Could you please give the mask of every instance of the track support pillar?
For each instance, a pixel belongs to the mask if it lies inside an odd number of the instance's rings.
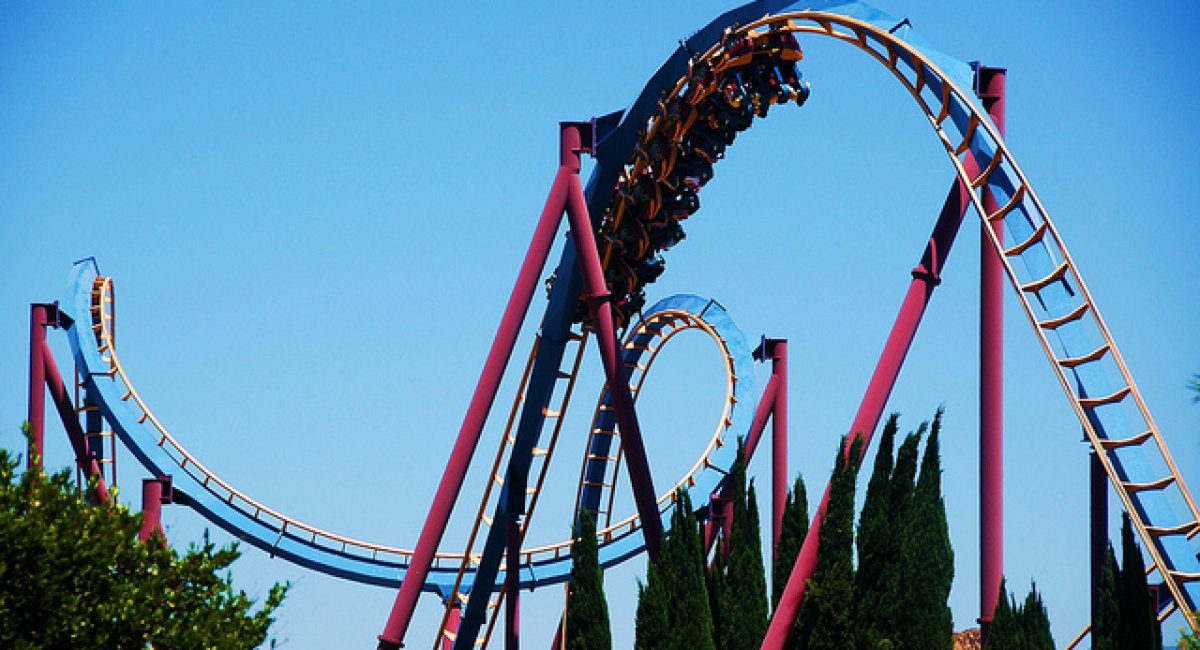
[[[170,474],[162,477],[143,479],[142,488],[142,525],[138,535],[139,540],[145,541],[156,535],[161,536],[165,541],[165,532],[161,523],[161,517],[162,505],[172,503],[172,482]]]
[[[1003,226],[1001,222],[991,223],[981,219],[980,290],[980,564],[981,611],[979,619],[982,643],[986,647],[989,627],[998,602],[1003,570],[1003,301],[1007,282],[1003,262],[991,241],[986,229],[991,228],[1003,243]],[[1005,70],[979,66],[976,71],[977,93],[1001,135],[1005,132]],[[989,215],[1000,208],[993,193],[984,188],[982,205]]]
[[[46,327],[54,325],[57,306],[53,304],[31,304],[30,336],[29,388],[27,421],[29,429],[29,438],[27,442],[27,469],[39,472],[43,467],[44,446],[46,382],[44,350],[46,346]]]

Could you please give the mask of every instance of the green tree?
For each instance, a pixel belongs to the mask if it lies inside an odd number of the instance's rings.
[[[706,568],[699,526],[687,490],[677,491],[670,526],[657,560],[651,562],[645,585],[640,585],[635,635],[635,647],[649,650],[715,650],[712,621],[706,581]]]
[[[1120,571],[1111,542],[1107,547],[1099,594],[1099,609],[1091,634],[1092,650],[1120,650],[1118,632],[1120,612],[1118,602],[1118,596],[1121,583]]]
[[[1186,627],[1181,627],[1179,631],[1181,635],[1177,646],[1179,650],[1200,650],[1200,641],[1193,632],[1191,626],[1199,622],[1196,615],[1191,615],[1192,623]]]
[[[717,575],[722,583],[719,593],[719,623],[716,628],[716,644],[724,650],[752,649],[760,646],[768,620],[768,606],[757,501],[753,482],[747,483],[744,442],[739,439],[736,459],[730,476],[732,520],[729,527],[728,563]]]
[[[647,570],[646,583],[638,582],[638,597],[635,624],[635,647],[639,650],[656,650],[667,647],[670,632],[666,590],[663,579],[658,574],[657,563],[651,562]]]
[[[1000,597],[990,625],[985,647],[989,650],[1054,650],[1054,645],[1050,630],[1049,618],[1043,601],[1034,584],[1023,602],[1018,604],[1012,594],[1007,591],[1003,578],[1000,587]]]
[[[1026,643],[1025,647],[1031,650],[1055,650],[1053,638],[1050,629],[1050,623],[1047,610],[1041,595],[1036,591],[1036,584],[1032,584],[1031,589],[1022,606],[1022,625]]]
[[[899,546],[901,539],[891,515],[892,481],[891,477],[894,463],[894,443],[898,428],[898,414],[891,414],[887,420],[881,433],[879,445],[860,516],[857,536],[858,566],[856,575],[854,606],[858,630],[858,647],[875,648],[891,635],[884,630],[885,608],[892,604],[884,601],[886,592],[896,589],[885,590],[883,583],[885,566],[898,560],[900,552]]]
[[[1000,586],[1000,593],[991,623],[988,626],[985,647],[991,650],[1019,650],[1023,649],[1024,634],[1020,620],[1018,607],[1007,590],[1006,581],[1003,577]]]
[[[1139,648],[1161,648],[1161,631],[1146,580],[1144,563],[1140,547],[1136,542],[1128,514],[1123,513],[1121,536],[1122,540],[1122,564],[1120,572],[1120,590],[1118,596],[1119,615],[1118,626],[1118,646],[1123,649],[1135,650]]]
[[[116,648],[255,648],[267,642],[273,615],[285,596],[286,585],[274,585],[257,611],[251,598],[233,588],[227,569],[239,555],[235,545],[218,548],[207,539],[180,554],[157,537],[144,543],[137,540],[141,517],[121,505],[85,505],[67,470],[52,475],[31,471],[16,475],[17,460],[6,450],[0,448],[0,648],[77,647]]]
[[[590,511],[584,508],[580,514],[580,526],[573,539],[571,547],[572,567],[569,584],[566,624],[566,647],[575,650],[610,650],[612,645],[609,616],[603,586],[603,576],[599,563],[595,523]]]
[[[854,593],[854,507],[856,482],[862,445],[862,439],[856,435],[847,454],[844,437],[838,447],[835,468],[831,479],[828,505],[822,521],[816,566],[789,641],[789,647],[816,650],[839,650],[853,646],[855,625],[850,606]]]
[[[780,534],[775,553],[772,581],[772,607],[777,606],[809,528],[809,519],[806,489],[802,477],[798,475],[786,498]]]
[[[953,648],[953,623],[951,611],[947,604],[954,576],[954,556],[950,541],[944,501],[940,492],[941,476],[939,436],[943,412],[940,408],[936,413],[931,427],[909,511],[899,527],[902,531],[902,583],[906,586],[901,593],[900,605],[909,624],[895,628],[904,648],[931,650]]]

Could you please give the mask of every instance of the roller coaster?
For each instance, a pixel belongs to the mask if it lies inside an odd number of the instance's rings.
[[[739,436],[755,447],[772,416],[777,446],[786,442],[786,343],[750,340],[716,300],[690,295],[670,296],[646,307],[648,289],[666,269],[666,253],[685,241],[685,222],[700,210],[699,194],[738,135],[772,112],[805,105],[811,90],[800,69],[803,39],[829,38],[848,44],[884,66],[909,93],[945,150],[956,179],[851,430],[869,442],[967,208],[979,214],[994,250],[997,278],[1007,277],[1104,473],[1140,536],[1161,594],[1161,616],[1195,612],[1200,596],[1200,569],[1195,538],[1200,529],[1197,507],[1060,233],[1003,140],[1002,73],[963,63],[934,49],[905,23],[861,3],[760,1],[724,13],[681,43],[626,110],[561,126],[560,166],[420,536],[412,549],[364,541],[318,528],[273,509],[220,478],[171,433],[142,398],[117,353],[114,282],[90,259],[75,263],[68,295],[58,303],[33,306],[30,417],[40,446],[46,384],[84,471],[100,477],[98,498],[105,498],[105,465],[118,438],[152,476],[169,483],[168,496],[241,539],[279,558],[346,580],[399,590],[378,647],[401,647],[420,593],[434,594],[446,608],[432,645],[465,648],[488,644],[497,625],[515,619],[519,590],[563,583],[571,571],[570,540],[531,548],[524,544],[564,424],[588,344],[595,340],[607,380],[587,434],[571,523],[582,509],[596,514],[601,565],[609,568],[643,552],[655,555],[677,487],[708,498],[711,526],[723,526],[719,495]],[[659,352],[677,333],[699,330],[715,344],[723,361],[726,389],[721,414],[698,459],[669,487],[652,485],[635,400]],[[441,551],[443,535],[516,343],[521,323],[544,279],[547,302],[463,550]],[[823,500],[762,647],[781,648],[814,566]],[[47,327],[62,329],[70,343],[79,380],[73,401],[45,341]],[[984,530],[983,621],[988,621],[1001,567],[985,559],[992,543]],[[626,473],[637,511],[614,513],[616,485]],[[570,236],[555,267],[546,264],[565,213]],[[753,364],[770,359],[777,365],[769,385],[756,392]],[[583,154],[596,164],[585,189],[579,177]],[[776,470],[772,500],[778,503],[787,467]],[[985,465],[983,482],[999,480]]]

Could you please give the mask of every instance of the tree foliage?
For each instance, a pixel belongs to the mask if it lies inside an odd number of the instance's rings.
[[[902,542],[901,583],[907,586],[901,593],[900,606],[908,623],[899,627],[900,647],[925,650],[950,649],[953,645],[953,621],[948,602],[954,575],[954,561],[944,503],[940,490],[941,473],[939,436],[943,411],[939,408],[931,425],[909,511],[901,526]]]
[[[612,646],[609,616],[603,586],[603,576],[599,563],[595,521],[590,511],[584,508],[580,514],[580,526],[573,538],[571,549],[572,565],[569,585],[566,621],[566,647],[572,650],[610,650]]]
[[[885,629],[885,609],[894,603],[885,602],[886,594],[899,592],[897,585],[887,589],[883,583],[885,566],[896,563],[899,559],[901,538],[890,515],[892,496],[892,474],[894,462],[894,443],[898,428],[898,414],[891,414],[887,420],[883,429],[860,515],[857,540],[858,566],[855,583],[854,609],[858,625],[858,646],[866,648],[875,648],[891,635]]]
[[[1146,579],[1145,566],[1140,547],[1136,542],[1129,515],[1124,513],[1121,532],[1122,546],[1120,577],[1120,587],[1117,599],[1119,609],[1117,638],[1119,647],[1123,649],[1152,648],[1161,648],[1161,631]]]
[[[645,585],[639,585],[639,599],[635,635],[635,648],[651,650],[715,650],[712,621],[705,574],[706,570],[699,525],[686,489],[677,492],[670,527],[662,546],[658,559],[650,563]]]
[[[732,514],[728,544],[728,564],[715,571],[713,580],[721,583],[718,594],[719,618],[716,628],[716,643],[722,650],[755,649],[759,647],[766,630],[768,618],[768,606],[757,501],[753,482],[747,483],[744,442],[739,440],[736,459],[730,477]]]
[[[772,607],[777,606],[809,528],[809,519],[806,489],[802,477],[798,475],[786,498],[781,529],[775,553],[772,581]]]
[[[1118,602],[1118,597],[1121,583],[1120,570],[1111,542],[1107,547],[1099,594],[1099,611],[1093,624],[1091,639],[1093,650],[1120,650],[1118,631],[1120,612]]]
[[[854,645],[855,626],[850,605],[854,595],[854,513],[855,489],[862,444],[862,439],[856,435],[848,451],[845,437],[839,442],[835,467],[831,481],[829,501],[821,526],[816,567],[789,641],[789,647],[816,650],[840,650]]]
[[[1050,629],[1048,614],[1041,595],[1037,592],[1035,584],[1031,585],[1031,589],[1024,601],[1018,604],[1013,595],[1007,591],[1005,582],[1002,578],[1000,589],[1000,597],[989,628],[986,645],[989,650],[1054,650],[1054,644]]]
[[[254,648],[266,643],[273,615],[285,596],[286,585],[274,585],[259,608],[246,593],[234,590],[227,569],[240,554],[234,545],[218,548],[207,539],[180,554],[156,537],[144,543],[137,540],[141,517],[121,505],[90,505],[83,502],[67,470],[52,475],[31,471],[16,475],[17,460],[6,450],[0,449],[0,648],[73,647],[120,648]]]

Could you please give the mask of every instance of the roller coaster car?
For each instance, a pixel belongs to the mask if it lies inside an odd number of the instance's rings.
[[[622,219],[620,227],[614,232],[610,229],[603,232],[603,238],[609,245],[614,254],[624,256],[643,257],[650,251],[651,239],[644,225],[638,219]]]
[[[704,129],[700,128],[693,128],[684,137],[684,150],[688,153],[694,153],[702,157],[711,164],[723,157],[725,146],[724,142]]]
[[[651,259],[643,261],[634,271],[634,275],[642,286],[655,282],[659,276],[661,276],[665,269],[665,259],[657,256]]]
[[[716,68],[721,69],[726,69],[740,67],[750,63],[754,56],[755,50],[755,39],[751,36],[746,36],[733,39],[724,44],[724,51],[721,59]]]
[[[716,130],[722,131],[722,137],[731,145],[736,133],[747,129],[751,125],[753,117],[753,111],[747,107],[735,108],[728,103],[723,96],[714,95],[706,100],[700,107],[700,111],[703,123]]]
[[[655,250],[662,251],[668,250],[681,241],[686,238],[686,234],[678,221],[672,219],[662,225],[656,224],[651,227],[649,235],[649,240],[651,245]]]
[[[617,311],[621,316],[622,324],[630,319],[641,311],[645,304],[646,299],[644,292],[640,291],[617,302]]]
[[[685,219],[696,212],[700,206],[698,194],[694,187],[685,184],[679,193],[668,197],[664,201],[661,217],[676,220]]]
[[[705,185],[713,177],[712,164],[701,157],[682,157],[676,164],[674,178],[677,179],[673,187],[678,187],[680,181],[701,186]]]
[[[758,39],[770,53],[773,59],[792,62],[802,60],[804,55],[795,35],[792,31],[784,29],[776,29],[768,32],[765,37]]]

